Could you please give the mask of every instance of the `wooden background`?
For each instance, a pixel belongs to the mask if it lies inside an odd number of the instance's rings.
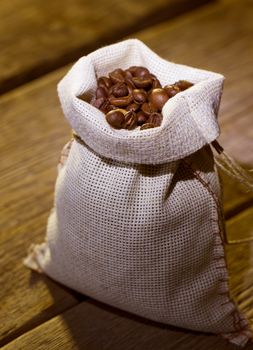
[[[22,265],[22,261],[31,242],[39,242],[43,240],[48,215],[53,203],[53,193],[59,152],[70,136],[70,129],[63,116],[56,93],[56,85],[77,58],[101,46],[129,37],[139,38],[160,55],[169,60],[222,73],[226,78],[220,113],[221,136],[219,140],[226,150],[246,168],[253,168],[253,83],[253,0],[190,1],[185,0],[127,1],[118,2],[114,0],[72,1],[14,0],[0,3],[0,67],[1,153],[0,192],[1,234],[0,238],[1,284],[0,343],[4,350],[17,349],[172,349],[198,349],[215,350],[236,348],[215,335],[199,333],[158,324],[113,308],[69,290],[46,277],[31,272]],[[253,318],[253,241],[226,246],[232,294],[249,318]],[[228,236],[231,241],[253,237],[253,194],[247,193],[236,183],[223,175],[225,213]],[[246,349],[253,349],[253,344],[248,344]]]

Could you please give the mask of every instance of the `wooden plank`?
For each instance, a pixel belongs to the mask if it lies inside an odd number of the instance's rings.
[[[229,220],[228,231],[229,237],[229,241],[235,243],[239,241],[243,241],[245,242],[249,240],[253,240],[253,211],[252,206],[244,211],[240,213],[240,214],[233,217]]]
[[[14,340],[4,347],[3,350],[26,349],[26,348],[39,350],[48,349],[87,349],[127,349],[146,349],[173,349],[184,350],[189,349],[200,350],[235,349],[234,345],[229,345],[221,338],[215,335],[194,332],[158,323],[142,318],[93,300],[86,300],[76,306]],[[252,258],[253,242],[226,246],[226,252],[230,276],[231,295],[237,300],[240,308],[249,318],[253,318],[253,273]],[[245,213],[241,213],[236,220],[230,220],[227,225],[228,231],[237,231],[237,237],[240,238],[242,233],[241,228],[245,221]],[[253,208],[247,213],[248,223],[252,224]],[[249,343],[244,349],[253,349],[253,343]],[[252,229],[252,225],[246,225],[244,232]]]
[[[40,241],[44,238],[47,217],[53,201],[53,190],[56,173],[56,165],[61,147],[68,138],[69,130],[61,114],[55,90],[56,81],[63,72],[58,72],[28,86],[24,89],[18,90],[1,99],[1,105],[3,114],[1,151],[3,155],[2,159],[1,200],[3,204],[2,212],[2,222],[5,232],[1,240],[2,251],[8,252],[1,261],[4,271],[2,278],[1,299],[4,305],[0,320],[2,337],[5,343],[27,330],[59,313],[77,303],[77,299],[50,280],[34,274],[30,277],[30,272],[22,266],[22,260],[30,243]]]
[[[229,219],[238,213],[244,210],[253,205],[253,194],[245,190],[243,186],[239,184],[233,179],[227,175],[221,172],[223,192],[224,192],[224,203],[225,219]],[[252,167],[252,166],[241,164],[246,170]]]
[[[78,295],[46,278],[31,272],[23,266],[22,260],[26,255],[27,249],[32,242],[41,242],[44,236],[48,214],[53,203],[53,190],[56,174],[56,167],[60,149],[67,138],[68,128],[61,115],[56,96],[54,83],[51,89],[39,82],[40,89],[36,88],[36,84],[26,87],[26,91],[21,90],[7,96],[1,101],[2,119],[2,129],[0,145],[1,151],[1,186],[0,191],[1,205],[1,231],[0,244],[1,248],[0,263],[2,267],[1,274],[1,285],[0,296],[1,302],[0,325],[0,344],[3,344],[29,329],[60,313],[78,303]],[[41,94],[41,89],[48,91],[47,104]],[[40,106],[45,106],[41,110]]]
[[[138,33],[138,37],[159,54],[166,59],[176,62],[218,72],[226,77],[219,116],[221,131],[219,142],[224,146],[225,150],[247,169],[253,169],[253,135],[252,112],[253,107],[251,78],[253,74],[253,67],[251,63],[253,56],[253,43],[251,39],[253,34],[253,1],[245,0],[239,2],[224,0],[215,5],[210,5],[196,11],[192,14],[182,16],[179,20],[164,23],[148,30]],[[240,186],[223,174],[224,190],[224,207],[228,218],[253,204],[253,194],[247,192]],[[243,21],[238,22],[238,18],[243,18]]]
[[[20,337],[3,347],[3,350],[25,349],[29,347],[30,350],[55,349],[73,350],[84,349],[95,350],[99,349],[104,350],[116,350],[120,349],[125,350],[136,349],[140,350],[167,349],[173,349],[184,350],[188,349],[201,350],[234,349],[234,347],[227,346],[224,340],[214,335],[204,335],[157,323],[130,314],[116,309],[93,300],[89,300],[54,318]]]
[[[0,94],[68,63],[82,55],[98,47],[119,39],[126,35],[166,19],[174,17],[184,12],[206,3],[212,0],[163,0],[151,1],[141,0],[137,2],[133,0],[128,0],[121,2],[114,0],[105,1],[101,0],[95,0],[89,2],[82,0],[74,0],[70,2],[66,0],[57,0],[53,1],[45,0],[23,0],[14,0],[10,3],[2,1],[0,5],[0,43],[1,51],[0,64],[2,68],[0,78]]]
[[[252,240],[244,243],[230,244],[226,246],[226,253],[230,274],[230,283],[232,295],[237,301],[238,304],[241,309],[250,320],[253,330],[253,263],[252,265],[253,257],[252,253],[253,249],[253,205],[252,207],[242,212],[228,221],[227,224],[227,231],[231,240],[237,241],[250,239]]]
[[[9,316],[0,319],[2,338],[7,341],[77,303],[76,297],[52,282],[38,276],[34,284],[30,282],[30,272],[23,267],[21,261],[26,254],[26,250],[30,243],[43,240],[47,217],[53,201],[53,191],[56,172],[56,165],[61,147],[69,137],[69,129],[62,115],[56,93],[56,84],[68,68],[64,68],[56,72],[3,96],[0,100],[1,112],[1,137],[0,141],[1,155],[1,220],[2,230],[1,247],[6,253],[3,260],[2,293],[4,300],[3,312]],[[250,2],[245,1],[245,19],[239,31],[245,35],[235,35],[235,20],[238,15],[243,16],[242,3],[227,7],[213,6],[191,14],[178,21],[168,22],[136,35],[163,57],[175,61],[221,72],[227,76],[221,111],[221,123],[225,138],[224,146],[242,162],[251,167],[253,163],[250,140],[251,136],[250,122],[251,94],[251,78],[253,67],[249,63],[248,52],[253,49],[252,37],[253,25],[250,20],[253,11]],[[235,210],[237,206],[247,202],[249,207],[252,196],[242,195],[240,190],[234,199],[235,185],[231,185],[224,206],[233,198],[233,206],[228,210]],[[200,42],[190,53],[187,42],[194,42],[200,33],[205,33],[205,37],[200,37]],[[230,57],[235,57],[240,52],[240,62],[232,62]],[[238,80],[242,77],[242,88],[238,90]],[[235,138],[230,142],[231,134]],[[242,153],[242,146],[247,150]],[[210,46],[215,50],[210,52]],[[217,32],[210,29],[217,28]],[[244,111],[244,118],[240,116]],[[247,51],[241,49],[247,47]],[[236,128],[232,127],[236,122]]]

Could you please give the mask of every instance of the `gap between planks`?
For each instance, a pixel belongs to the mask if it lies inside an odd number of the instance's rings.
[[[214,0],[160,0],[148,2],[144,0],[139,0],[138,5],[133,0],[127,0],[121,3],[115,0],[95,0],[90,4],[77,0],[73,0],[70,7],[68,0],[50,2],[46,0],[39,0],[35,3],[31,0],[14,0],[10,3],[4,1],[0,6],[0,13],[3,17],[0,23],[0,32],[5,41],[5,47],[0,58],[1,66],[5,67],[0,77],[0,94],[5,93],[27,82],[38,78],[77,59],[82,56],[100,47],[120,40],[127,35],[131,35],[140,30],[173,18],[202,6]],[[13,12],[13,8],[19,10]]]
[[[178,22],[174,22],[167,27],[163,24],[138,34],[138,37],[146,42],[146,44],[161,54],[164,52],[164,57],[175,61],[192,65],[198,65],[204,68],[212,70],[223,71],[228,76],[228,80],[226,84],[222,101],[224,101],[222,109],[225,118],[221,118],[222,127],[230,124],[230,111],[235,109],[236,105],[242,103],[250,106],[249,94],[252,89],[250,77],[252,76],[252,65],[248,65],[245,51],[241,51],[240,62],[236,62],[236,65],[230,64],[229,57],[234,57],[242,47],[247,46],[252,49],[252,44],[249,40],[250,36],[244,37],[236,38],[233,33],[226,33],[229,21],[234,19],[231,13],[243,14],[240,3],[235,9],[228,10],[225,18],[220,16],[223,13],[216,9],[211,11],[212,16],[208,13],[207,9],[197,13],[195,18],[195,14],[191,14],[188,19],[184,16],[185,20],[192,31],[187,31],[188,41],[194,41],[195,32],[199,32],[200,28],[204,25],[214,22],[218,25],[217,30],[219,41],[225,34],[227,42],[233,37],[230,46],[223,46],[219,42],[220,58],[218,61],[213,59],[218,56],[210,52],[210,43],[213,34],[205,30],[205,42],[200,45],[195,47],[191,53],[187,52],[188,56],[185,55],[187,48],[181,45],[176,37],[180,36],[184,37],[184,26]],[[4,116],[9,117],[16,106],[17,101],[21,99],[25,101],[27,107],[16,111],[17,115],[12,117],[17,117],[21,113],[27,113],[30,119],[36,112],[39,118],[43,118],[43,114],[47,114],[49,118],[57,113],[59,122],[61,114],[58,101],[56,97],[50,98],[56,87],[56,82],[67,72],[65,68],[50,75],[3,96],[0,102],[5,102]],[[247,113],[243,119],[239,118],[242,109],[239,108],[233,116],[232,120],[237,120],[237,126],[236,130],[238,139],[237,144],[231,144],[231,150],[237,151],[238,143],[243,145],[243,138],[251,131],[248,129],[250,114],[250,108],[246,110]],[[51,152],[57,152],[68,132],[67,126],[62,126],[61,132],[58,135]],[[10,124],[10,119],[6,118],[6,123],[4,126],[7,133],[3,135],[7,144],[13,134],[13,128],[15,124],[15,119],[13,118],[13,124]],[[34,163],[39,171],[46,165],[49,158],[51,166],[56,163],[56,159],[46,157],[39,168],[39,162]],[[248,153],[242,154],[247,165],[253,164],[250,148],[246,147]],[[241,76],[245,77],[243,84],[243,89],[237,93],[235,84]],[[37,112],[32,105],[32,101],[37,98],[41,106],[42,110]],[[38,142],[42,142],[43,138],[35,138],[36,139],[27,140],[28,148]],[[16,154],[16,162],[22,154],[21,147]],[[226,135],[231,135],[232,124],[227,128]],[[50,109],[43,107],[43,101],[47,101]],[[9,170],[14,171],[16,167],[12,167],[12,163],[8,163]],[[9,151],[14,151],[15,147],[14,143],[10,146]],[[219,24],[221,20],[224,27],[224,34]],[[38,237],[42,237],[43,232],[38,230]],[[173,53],[168,46],[168,41],[173,48]],[[54,127],[54,123],[49,122],[48,127]],[[48,138],[43,140],[46,142],[51,139],[48,133]],[[22,125],[19,124],[18,131],[22,130]],[[45,203],[48,207],[49,200],[47,198]],[[238,130],[242,132],[242,137],[239,136]],[[248,24],[250,32],[252,30],[252,26]],[[44,91],[49,89],[48,94],[44,94]],[[47,188],[52,187],[52,183],[49,183]],[[38,89],[36,93],[34,91],[37,85]],[[247,11],[250,15],[251,8]],[[246,21],[240,25],[246,25]],[[48,86],[48,78],[51,82]],[[245,282],[241,281],[243,287]],[[203,14],[207,14],[206,19]],[[33,127],[37,127],[35,122]],[[16,163],[17,167],[20,163]],[[47,193],[51,193],[49,189]],[[202,21],[201,14],[203,15]]]

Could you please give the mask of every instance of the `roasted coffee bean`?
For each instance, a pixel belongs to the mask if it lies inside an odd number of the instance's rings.
[[[150,123],[155,125],[155,127],[157,127],[161,125],[162,121],[163,118],[161,113],[155,112],[156,113],[152,113],[149,117],[147,121],[147,123]]]
[[[135,129],[133,128],[137,127],[137,117],[135,112],[131,111],[129,111],[125,116],[124,128],[130,130]]]
[[[135,72],[138,67],[139,66],[131,66],[126,70],[130,72],[131,72],[132,75],[135,75]]]
[[[140,130],[145,130],[146,129],[153,128],[156,126],[154,124],[150,123],[147,123],[143,124],[140,128]]]
[[[106,115],[106,119],[107,121],[113,128],[120,129],[122,128],[125,122],[125,117],[124,112],[121,111],[123,110],[118,109],[110,111]]]
[[[147,94],[145,90],[141,89],[134,89],[132,92],[132,97],[133,95],[134,102],[141,104],[145,102],[147,99]]]
[[[106,114],[111,111],[114,110],[118,109],[119,108],[115,106],[110,104],[109,101],[106,101],[102,106],[100,109],[102,111]]]
[[[111,81],[108,77],[103,76],[99,78],[98,81],[98,87],[103,87],[107,89],[108,89],[112,86],[112,82]]]
[[[115,70],[109,73],[109,76],[111,80],[114,84],[119,83],[123,83],[124,81],[124,74],[123,70],[119,68],[120,69],[115,69]]]
[[[192,86],[194,85],[190,82],[185,80],[180,80],[175,83],[173,84],[176,86],[182,91],[183,91],[191,87]]]
[[[126,81],[126,79],[131,79],[133,76],[131,72],[127,69],[127,70],[124,71],[124,75]]]
[[[130,92],[128,93],[130,93],[136,88],[134,83],[132,79],[133,78],[125,78],[125,82]]]
[[[119,83],[115,84],[112,88],[112,94],[116,97],[123,97],[128,95],[129,94],[129,90],[125,83]]]
[[[143,77],[151,73],[149,71],[148,69],[144,67],[138,66],[135,70],[135,76],[138,77]]]
[[[130,66],[132,67],[128,68],[128,72],[129,70],[133,76],[136,77],[142,77],[148,74],[150,74],[149,70],[147,68],[140,66]]]
[[[149,98],[149,100],[152,104],[153,106],[157,108],[157,110],[161,111],[164,105],[167,101],[169,98],[169,97],[165,89],[159,88],[151,90],[151,91],[148,98]]]
[[[99,109],[103,104],[105,102],[105,98],[103,97],[101,97],[97,99],[92,102],[91,104],[95,107]]]
[[[162,88],[162,86],[158,79],[157,78],[153,78],[152,81],[152,89]]]
[[[139,111],[137,114],[137,124],[140,125],[141,125],[147,122],[148,117],[145,115],[143,111]]]
[[[157,112],[158,111],[156,107],[155,109],[155,106],[151,105],[153,104],[149,102],[145,102],[144,104],[143,102],[141,109],[144,113],[146,116],[150,116],[153,112]]]
[[[139,109],[140,105],[141,104],[134,103],[132,103],[126,107],[126,110],[130,111],[134,111],[135,112]]]
[[[165,89],[167,93],[170,98],[175,96],[179,91],[180,93],[180,90],[178,86],[174,85],[167,85],[163,88]]]
[[[98,86],[96,90],[96,98],[92,103],[93,106],[100,109],[106,116],[108,123],[116,129],[125,128],[131,130],[139,126],[141,130],[160,126],[163,118],[161,112],[164,105],[168,100],[179,92],[189,88],[194,85],[186,80],[180,80],[172,84],[167,85],[163,88],[158,78],[145,67],[141,66],[132,66],[124,70],[120,68],[116,69],[109,73],[109,77],[103,76],[98,79]],[[87,102],[85,95],[78,97]]]
[[[111,104],[117,107],[126,107],[133,102],[133,97],[129,94],[128,96],[118,97],[119,98],[112,97],[112,96],[108,98],[108,99],[110,103]]]
[[[132,80],[136,88],[142,89],[142,88],[146,89],[144,88],[150,88],[152,85],[152,78],[148,77],[149,78],[145,77],[144,78],[142,77],[133,77]]]
[[[96,90],[96,98],[98,99],[102,97],[105,98],[107,98],[107,92],[105,88],[100,86],[100,88],[99,86]]]
[[[104,113],[106,114],[107,113],[111,110],[110,107],[109,101],[106,99],[100,107],[99,109]]]

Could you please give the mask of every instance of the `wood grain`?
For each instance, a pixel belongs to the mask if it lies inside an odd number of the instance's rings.
[[[252,110],[253,106],[251,77],[253,73],[253,67],[251,63],[253,58],[253,46],[251,38],[253,34],[253,2],[249,0],[244,0],[239,3],[235,2],[207,6],[203,9],[196,10],[194,14],[181,16],[180,21],[174,20],[170,24],[164,23],[137,35],[140,39],[165,58],[172,61],[218,72],[224,75],[226,79],[219,117],[222,126],[220,142],[242,163],[252,165],[253,143]],[[243,18],[243,21],[238,21],[238,18]]]
[[[169,349],[185,350],[190,349],[199,350],[236,349],[234,345],[229,345],[221,338],[215,335],[194,332],[154,322],[109,306],[95,300],[86,300],[60,315],[55,317],[14,340],[4,347],[3,350],[30,349],[42,350],[51,349],[95,349],[107,350],[120,349],[124,350],[134,349],[138,350]],[[231,294],[237,301],[241,310],[246,314],[249,319],[253,319],[253,269],[252,258],[253,242],[226,246],[226,252],[229,269]],[[235,219],[229,220],[227,224],[228,232],[236,231],[240,232],[241,228],[245,221],[245,213],[243,212]],[[249,234],[253,227],[249,225],[244,228],[244,233]],[[253,217],[253,207],[247,215],[249,220]],[[244,349],[253,349],[253,344],[249,343]]]
[[[22,264],[22,260],[30,243],[42,241],[45,233],[46,220],[53,202],[53,192],[56,173],[56,165],[61,147],[69,138],[69,128],[62,115],[56,93],[56,84],[66,72],[68,66],[12,92],[0,97],[1,121],[0,150],[1,154],[1,186],[0,190],[1,212],[1,251],[5,253],[1,261],[3,268],[1,287],[2,312],[0,318],[2,341],[6,342],[12,339],[78,303],[79,297],[46,278],[31,274]],[[220,117],[222,133],[221,142],[230,154],[247,167],[253,167],[251,99],[252,91],[251,77],[253,73],[252,59],[253,45],[252,39],[253,29],[253,3],[246,0],[239,3],[233,1],[233,6],[216,4],[185,16],[179,20],[164,23],[135,35],[166,59],[212,70],[223,73],[227,77],[222,101]],[[118,335],[115,335],[115,350],[121,344],[126,347],[134,334],[136,326],[116,320],[110,323],[110,316],[102,316],[86,306],[85,302],[73,309],[75,313],[68,311],[10,343],[7,348],[26,348],[24,344],[34,344],[33,348],[46,349],[48,343],[52,348],[79,349],[79,345],[87,344],[95,349],[98,339],[84,337],[89,335],[90,328],[85,331],[77,326],[86,323],[88,328],[90,313],[95,312],[90,324],[98,324],[99,317],[104,318],[100,328],[95,329],[94,333],[107,325],[112,331],[119,327]],[[181,333],[182,337],[176,333],[174,344],[173,334],[156,336],[149,328],[144,331],[141,327],[134,337],[132,348],[140,348],[144,343],[147,347],[158,342],[163,349],[167,341],[173,347],[185,349],[192,343],[191,349],[218,349],[224,347],[216,337],[209,337],[192,334],[185,340],[185,331]],[[246,308],[252,309],[251,299],[247,299],[252,291],[250,281],[252,277],[249,267],[252,244],[231,245],[227,251],[231,266],[235,266],[239,280],[232,288],[240,300],[245,299],[244,304]],[[228,181],[224,177],[225,201],[225,209],[230,217],[244,209],[251,208],[253,196],[245,193],[234,183]],[[101,330],[102,344],[106,349],[110,331],[105,336]],[[240,238],[240,234],[247,235],[247,231],[234,230],[230,235]],[[58,334],[63,334],[54,338],[54,331]],[[199,339],[202,348],[197,343]],[[240,60],[235,59],[239,54]],[[245,19],[238,22],[238,18]],[[60,347],[56,343],[65,345]]]
[[[253,131],[252,112],[253,108],[252,87],[253,65],[251,64],[253,57],[253,43],[251,39],[253,35],[253,2],[249,0],[244,0],[239,3],[235,1],[222,1],[215,5],[209,5],[204,8],[196,10],[191,14],[182,16],[180,20],[162,24],[139,33],[137,37],[145,42],[149,47],[168,60],[221,73],[226,77],[219,116],[221,134],[219,141],[228,153],[247,169],[253,169]],[[246,192],[232,180],[223,175],[224,191],[224,206],[228,218],[253,204],[253,194]],[[243,17],[243,21],[238,20]]]
[[[214,335],[206,335],[164,325],[149,321],[143,318],[132,315],[105,305],[99,302],[89,300],[54,318],[20,337],[16,339],[4,347],[3,350],[26,349],[26,348],[40,350],[52,349],[77,350],[83,349],[96,350],[136,350],[171,349],[184,350],[188,349],[201,350],[214,350],[223,349],[234,350],[236,347],[227,345],[224,340]],[[247,350],[253,347],[246,347]]]
[[[48,214],[53,203],[53,188],[56,175],[56,166],[59,155],[59,151],[68,133],[68,129],[61,115],[54,87],[48,90],[47,105],[41,94],[41,88],[48,89],[40,82],[40,90],[36,89],[36,84],[6,96],[1,102],[1,110],[3,114],[1,120],[1,136],[0,140],[1,158],[1,186],[0,190],[1,212],[1,225],[0,250],[5,254],[0,254],[1,276],[1,286],[0,295],[2,310],[0,314],[0,343],[5,342],[44,321],[78,303],[78,296],[74,293],[46,278],[32,272],[23,266],[22,261],[26,255],[29,245],[33,242],[38,242],[42,241],[45,231]]]
[[[60,110],[55,88],[57,82],[67,69],[63,69],[1,98],[0,105],[3,112],[1,127],[2,133],[0,147],[2,156],[1,167],[1,187],[0,191],[3,234],[1,238],[1,250],[9,253],[3,256],[1,262],[4,272],[2,276],[1,300],[3,300],[3,311],[0,317],[2,340],[5,343],[20,334],[62,312],[78,302],[77,298],[68,291],[63,289],[52,281],[35,274],[30,275],[30,271],[23,267],[22,261],[31,242],[40,242],[44,238],[47,219],[51,207],[53,203],[53,193],[56,174],[56,167],[61,147],[69,138],[69,129]],[[239,188],[237,194],[237,203],[240,196]],[[233,183],[230,188],[237,188]]]
[[[229,240],[232,244],[232,242],[236,243],[238,241],[242,242],[243,241],[245,242],[251,240],[253,241],[253,206],[233,217],[229,220],[228,230]]]
[[[229,239],[236,244],[228,244],[226,247],[226,254],[230,275],[230,280],[231,294],[237,302],[239,306],[251,323],[252,331],[253,329],[253,207],[251,207],[231,219],[227,222],[227,231]],[[245,240],[245,243],[235,243],[239,240]]]
[[[120,1],[112,0],[95,0],[91,2],[82,0],[57,0],[53,1],[45,0],[12,0],[11,2],[1,1],[0,6],[0,46],[1,50],[0,65],[2,67],[0,77],[0,94],[53,70],[70,62],[102,45],[108,44],[136,31],[166,19],[174,17],[179,14],[204,4],[212,0],[161,0],[151,1],[141,0],[137,2],[133,0]]]

